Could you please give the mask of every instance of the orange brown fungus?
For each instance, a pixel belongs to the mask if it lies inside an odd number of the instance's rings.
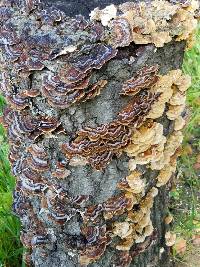
[[[95,168],[99,170],[106,167],[106,166],[111,160],[114,154],[118,154],[119,151],[124,148],[129,144],[131,134],[134,128],[138,127],[144,122],[147,115],[151,108],[151,106],[157,98],[157,96],[148,91],[142,91],[119,113],[116,120],[106,125],[103,125],[96,128],[92,128],[88,127],[84,128],[77,133],[78,137],[74,141],[70,143],[66,143],[62,145],[62,149],[68,158],[78,155],[87,158],[88,162]]]
[[[104,204],[103,202],[104,217],[107,219],[111,218],[115,215],[119,215],[124,213],[125,210],[131,210],[133,206],[132,194],[128,194],[122,195],[124,194],[108,199]]]
[[[40,172],[43,171],[45,171],[49,169],[48,160],[47,155],[44,149],[43,148],[36,145],[32,145],[32,146],[28,148],[28,153],[29,151],[30,155],[27,159],[27,162],[32,169]]]
[[[70,175],[70,171],[67,169],[66,168],[66,163],[61,161],[59,161],[56,163],[56,167],[55,169],[52,173],[52,176],[63,179],[68,176]]]
[[[94,262],[98,260],[104,254],[106,247],[106,242],[101,242],[101,240],[99,240],[98,244],[95,246],[87,246],[85,250],[81,252],[79,260],[80,264],[88,266],[91,262]]]
[[[28,248],[26,262],[31,265],[36,260],[35,255],[42,253],[45,261],[52,249],[62,247],[67,257],[77,258],[75,265],[89,265],[101,260],[108,246],[113,253],[115,267],[127,267],[131,264],[132,258],[151,245],[154,236],[154,228],[151,219],[151,212],[158,189],[170,180],[176,169],[176,160],[180,152],[180,147],[183,137],[181,131],[185,124],[184,114],[186,90],[190,86],[191,78],[177,69],[160,76],[157,65],[143,67],[133,75],[132,66],[125,56],[121,61],[126,71],[131,74],[128,80],[111,71],[110,77],[104,69],[115,66],[121,51],[129,54],[133,46],[150,44],[160,48],[173,39],[177,41],[186,40],[190,46],[198,15],[198,1],[153,0],[148,3],[142,2],[132,3],[128,2],[118,6],[111,5],[101,10],[97,8],[90,13],[90,21],[81,16],[73,18],[67,17],[62,11],[46,7],[38,0],[2,0],[0,4],[0,52],[1,58],[0,89],[8,103],[3,115],[0,119],[7,131],[10,148],[9,158],[13,174],[16,178],[16,187],[13,196],[13,210],[20,218],[23,227],[21,238],[23,245]],[[124,152],[130,159],[128,163],[129,173],[122,178],[104,199],[98,200],[94,197],[95,193],[88,191],[77,195],[71,188],[73,183],[82,178],[76,171],[82,169],[92,172],[87,164],[100,171],[98,174],[110,176],[113,171],[113,165],[108,166],[110,161]],[[126,96],[130,97],[129,103],[112,116],[109,123],[91,127],[87,126],[81,128],[74,123],[70,130],[70,123],[66,122],[65,115],[73,122],[80,116],[79,111],[87,112],[88,101],[95,105],[96,96],[106,94],[114,79],[121,87],[120,96],[126,103]],[[158,172],[154,182],[155,187],[149,186],[145,169],[153,173]],[[163,113],[172,130],[167,136],[164,125],[156,119],[164,118]],[[166,235],[167,245],[172,245],[176,237],[169,231]],[[75,229],[70,229],[72,220],[75,226],[76,235],[70,233]],[[90,124],[85,118],[84,125]]]
[[[58,75],[50,75],[43,77],[43,84],[41,89],[42,95],[46,97],[48,102],[50,106],[62,109],[68,108],[73,104],[77,103],[91,99],[100,94],[101,90],[104,88],[108,81],[102,80],[98,81],[93,84],[89,84],[92,69],[99,69],[108,61],[112,58],[116,56],[117,50],[112,48],[110,45],[96,44],[90,46],[86,46],[85,50],[83,49],[81,53],[69,59],[69,65],[63,64],[58,71]]]
[[[132,39],[130,27],[130,25],[127,19],[125,18],[119,18],[111,21],[110,26],[112,29],[112,35],[114,35],[110,38],[115,42],[114,46],[117,47],[123,47],[128,45],[131,43]]]
[[[158,70],[158,66],[152,66],[150,67],[145,67],[138,71],[136,75],[132,79],[128,80],[123,84],[122,91],[121,95],[131,95],[133,96],[140,92],[140,90],[142,90],[150,87],[154,85],[158,80],[158,75],[157,77]]]
[[[87,265],[92,261],[95,261],[99,259],[103,254],[106,248],[106,246],[109,240],[106,234],[106,225],[104,225],[101,227],[90,226],[82,228],[82,234],[85,236],[86,240],[87,241],[85,250],[82,251],[80,255],[80,264]]]
[[[76,83],[68,84],[64,84],[56,77],[45,77],[44,82],[44,84],[42,88],[42,94],[46,97],[49,104],[53,107],[57,107],[63,109],[70,107],[73,104],[77,103],[81,101],[85,101],[93,98],[100,94],[101,90],[104,88],[107,83],[107,81],[103,80],[101,80],[94,84],[89,86],[89,79],[87,76],[85,80],[84,80],[77,84]]]

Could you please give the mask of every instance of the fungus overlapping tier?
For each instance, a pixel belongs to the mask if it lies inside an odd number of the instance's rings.
[[[62,11],[44,7],[40,0],[1,0],[0,5],[0,50],[1,56],[0,89],[8,104],[1,119],[7,131],[10,147],[9,157],[16,180],[16,188],[14,194],[13,210],[20,218],[22,225],[21,241],[28,250],[25,256],[26,265],[36,264],[36,256],[44,259],[58,247],[78,264],[86,266],[101,260],[108,247],[112,250],[113,266],[128,267],[134,256],[140,253],[151,244],[155,237],[151,216],[151,212],[158,189],[169,181],[176,169],[176,159],[179,155],[182,138],[181,131],[185,124],[184,111],[185,107],[186,91],[190,84],[190,78],[178,69],[168,71],[161,75],[159,64],[141,66],[136,72],[134,69],[134,61],[138,59],[145,45],[149,44],[154,50],[174,40],[179,41],[185,40],[189,42],[197,24],[198,8],[198,1],[175,1],[155,0],[150,3],[126,3],[119,6],[112,5],[102,10],[97,8],[90,13],[90,21],[79,15],[74,18],[66,17]],[[125,155],[129,156],[127,174],[115,181],[115,189],[102,201],[95,200],[94,192],[81,189],[82,194],[73,193],[73,180],[84,179],[82,175],[92,177],[91,173],[103,175],[112,163],[120,160]],[[112,88],[112,97],[119,99],[121,104],[106,123],[98,123],[97,117],[102,115],[94,114],[93,120],[81,118],[82,114],[90,113],[91,105],[96,105],[103,94],[107,102],[111,101],[107,95],[108,88]],[[108,74],[109,65],[113,66],[116,59],[123,56],[123,50],[133,46],[138,51],[132,61],[129,54],[124,53],[123,64],[129,71],[127,77],[125,72],[120,79],[117,73]],[[144,178],[146,169],[158,173],[152,186]],[[171,132],[165,135],[163,125],[159,119],[164,117],[172,126]],[[72,223],[74,231],[66,228]],[[76,177],[82,167],[83,171],[79,177]]]

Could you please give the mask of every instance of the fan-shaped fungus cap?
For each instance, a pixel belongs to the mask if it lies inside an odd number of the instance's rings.
[[[168,245],[169,247],[174,245],[176,240],[176,234],[175,233],[171,233],[169,230],[167,233],[166,231],[165,238],[167,247]]]
[[[148,66],[144,67],[137,72],[136,76],[128,80],[123,84],[122,91],[121,95],[131,95],[133,96],[140,92],[142,89],[146,89],[152,87],[158,80],[157,71],[158,73],[158,67],[157,65],[155,66]]]
[[[134,242],[134,239],[131,234],[130,236],[122,240],[116,247],[117,250],[124,251],[129,251],[132,246],[133,246]]]
[[[71,158],[69,164],[69,165],[74,166],[84,166],[88,164],[88,161],[84,158],[80,156],[75,156]]]
[[[172,176],[172,175],[175,171],[175,169],[170,165],[166,165],[160,172],[158,176],[156,177],[157,181],[156,186],[159,187],[163,186],[163,185],[167,184],[167,183],[170,179]]]
[[[126,181],[128,182],[129,187],[130,187],[132,192],[136,194],[140,193],[144,190],[145,186],[145,182],[139,177],[141,177],[141,173],[140,172],[135,170],[136,171],[133,171],[130,175],[126,177]]]
[[[165,217],[165,222],[166,224],[170,224],[173,220],[174,219],[172,215],[170,213],[169,215]]]
[[[113,226],[114,226],[113,232],[115,236],[116,235],[123,239],[130,235],[131,234],[133,230],[129,223],[127,222],[115,222]]]
[[[166,113],[169,120],[174,120],[176,119],[181,115],[185,108],[185,102],[184,104],[175,106],[176,105],[169,105],[169,108],[167,112]]]
[[[110,21],[109,26],[109,28],[111,32],[111,40],[109,40],[109,43],[116,48],[118,47],[122,47],[127,46],[131,43],[132,39],[132,34],[129,22],[128,21],[126,18],[120,18],[120,17]]]
[[[101,22],[103,26],[107,26],[110,20],[114,18],[116,18],[117,14],[117,10],[116,6],[112,4],[101,10],[99,8],[95,8],[92,12],[91,10],[90,17],[91,20],[101,21]]]
[[[175,119],[174,124],[174,130],[177,131],[182,130],[186,123],[185,119],[181,116],[179,116],[179,117]]]
[[[183,134],[180,132],[182,131],[174,131],[169,137],[165,145],[165,147],[163,153],[159,159],[151,162],[151,169],[160,170],[166,166],[164,165],[168,165],[170,161],[171,156],[173,156],[178,148],[179,148],[183,140]]]

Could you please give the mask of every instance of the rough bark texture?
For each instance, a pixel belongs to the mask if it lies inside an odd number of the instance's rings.
[[[90,84],[103,79],[108,82],[101,94],[88,101],[73,105],[68,108],[62,109],[51,106],[44,96],[38,95],[32,98],[27,113],[35,116],[52,117],[57,118],[64,128],[65,133],[58,134],[54,132],[40,136],[32,142],[29,138],[24,138],[19,150],[20,159],[15,160],[11,159],[15,176],[20,177],[22,171],[18,165],[23,165],[23,159],[28,159],[30,155],[27,149],[34,142],[43,146],[48,154],[50,170],[53,170],[58,160],[64,160],[65,156],[60,148],[62,144],[74,139],[78,130],[87,126],[96,127],[103,124],[107,124],[115,120],[117,115],[130,100],[130,96],[123,96],[119,94],[125,81],[133,77],[137,71],[146,66],[152,66],[159,65],[159,74],[163,75],[172,70],[181,68],[185,45],[185,41],[175,42],[174,40],[157,49],[153,44],[137,45],[131,42],[129,46],[119,47],[117,55],[106,63],[99,69],[93,70]],[[84,224],[80,212],[61,225],[49,220],[46,211],[47,203],[43,203],[43,197],[39,194],[25,193],[25,202],[29,203],[35,215],[29,215],[27,206],[23,203],[21,212],[17,199],[14,208],[20,216],[23,224],[24,230],[22,241],[31,248],[31,258],[34,266],[43,267],[76,267],[80,266],[78,259],[79,254],[76,249],[82,242],[81,228]],[[112,160],[103,170],[97,171],[88,164],[84,166],[75,166],[67,165],[70,175],[61,179],[54,178],[49,171],[43,173],[43,179],[46,183],[62,189],[72,200],[79,195],[91,196],[81,208],[83,213],[84,207],[99,204],[120,193],[117,184],[129,174],[128,165],[129,157],[124,153],[119,157],[113,156]],[[167,214],[168,202],[168,185],[161,188],[155,199],[151,213],[151,217],[155,231],[151,236],[146,238],[146,243],[133,245],[130,253],[132,257],[131,267],[151,267],[171,266],[169,258],[169,249],[165,244],[165,234],[167,230],[164,219]],[[63,1],[44,1],[48,6],[52,6],[65,11],[66,15],[73,17],[77,14],[81,14],[87,17],[92,9],[98,6],[102,8],[109,4],[120,4],[126,2],[121,0],[75,1]],[[31,219],[35,216],[44,224],[48,234],[51,238],[50,242],[33,245],[33,237],[31,242],[26,240],[29,233]],[[104,254],[97,261],[89,263],[89,267],[109,267],[113,266],[124,267],[129,265],[119,265],[119,251],[114,248],[117,241],[107,246]],[[41,78],[54,72],[59,64],[59,58],[52,61],[52,66],[48,61],[44,67],[30,71],[28,78],[32,88],[42,88]],[[143,173],[143,177],[146,181],[145,194],[156,185],[156,178],[159,171],[152,170],[145,165],[137,167]],[[174,129],[174,121],[167,119],[165,114],[161,118],[154,120],[164,125],[164,135],[168,138]],[[83,43],[88,44],[87,38],[83,35],[83,41],[76,34],[73,42],[79,42],[79,49]],[[7,124],[10,139],[13,146],[12,129]],[[16,192],[20,192],[21,181],[19,178]],[[43,188],[42,193],[49,197],[47,193],[48,189]],[[12,76],[12,62],[8,73]],[[107,226],[109,228],[113,222],[111,218]],[[65,209],[69,203],[63,203]],[[124,220],[122,215],[119,220]],[[62,57],[62,63],[66,58]],[[6,96],[6,91],[2,90]],[[137,210],[137,205],[133,208]]]
[[[161,73],[164,74],[173,69],[180,69],[182,62],[185,44],[185,42],[179,43],[172,42],[159,49],[155,52],[155,47],[150,45],[144,46],[144,50],[141,57],[130,66],[121,60],[111,60],[102,70],[98,71],[98,77],[102,77],[110,82],[108,86],[96,99],[81,105],[75,107],[69,108],[69,113],[66,111],[61,117],[62,124],[73,134],[76,130],[88,125],[93,126],[103,124],[112,121],[120,110],[129,99],[123,99],[118,95],[121,88],[121,83],[142,67],[146,65],[150,65],[159,64]],[[128,175],[128,158],[124,155],[117,159],[113,159],[111,163],[102,171],[95,171],[91,166],[70,168],[72,174],[66,180],[62,181],[62,186],[68,191],[70,195],[75,196],[82,194],[92,196],[92,200],[91,204],[96,204],[101,203],[117,193],[117,183],[124,177]],[[152,266],[170,266],[169,257],[169,250],[166,246],[164,237],[166,230],[164,222],[164,218],[167,214],[168,204],[168,194],[166,189],[162,189],[155,201],[151,216],[153,221],[157,237],[153,245],[140,255],[135,257],[131,265],[135,267]],[[76,261],[67,255],[63,246],[63,237],[57,240],[57,246],[55,250],[49,250],[47,257],[42,258],[43,249],[34,249],[34,261],[36,266],[62,266],[73,267],[78,266]],[[115,251],[109,248],[103,257],[96,263],[90,264],[91,267],[112,267]],[[79,235],[80,231],[79,219],[75,218],[64,224],[63,232],[70,235]],[[155,179],[158,173],[157,171],[147,171],[144,177],[148,182],[147,188],[152,187],[155,183]],[[160,121],[165,125],[164,130],[167,137],[172,131],[172,127],[173,123],[163,118]],[[58,146],[57,144],[61,141],[58,137],[58,140],[49,140],[47,145],[53,154]],[[132,56],[138,47],[133,45],[131,49]],[[164,253],[160,253],[160,249],[164,247],[165,249]],[[125,53],[128,49],[122,49]],[[43,108],[40,103],[40,111]],[[46,111],[46,105],[44,109]]]
[[[101,8],[100,9],[104,8],[109,5],[112,4],[113,4],[117,5],[128,2],[125,0],[97,0],[91,1],[79,0],[73,1],[61,0],[55,1],[51,0],[49,1],[45,0],[44,2],[49,6],[55,5],[53,6],[55,6],[61,10],[63,10],[67,16],[73,17],[80,14],[88,18],[91,11],[97,7]],[[130,2],[140,2],[137,0],[133,1]]]

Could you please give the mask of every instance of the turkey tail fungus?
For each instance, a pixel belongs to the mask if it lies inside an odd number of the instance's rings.
[[[168,197],[171,180],[176,171],[176,160],[179,155],[182,139],[182,130],[185,124],[185,111],[186,91],[190,84],[190,77],[182,73],[181,68],[184,49],[191,46],[192,36],[196,28],[198,16],[198,1],[194,0],[185,1],[161,0],[127,2],[123,0],[103,1],[77,1],[1,0],[0,7],[1,20],[0,39],[1,66],[0,79],[0,89],[8,103],[1,120],[6,129],[10,147],[9,157],[13,174],[16,178],[16,188],[13,194],[13,211],[20,218],[22,226],[21,241],[26,249],[24,260],[27,266],[55,267],[59,266],[72,267],[84,266],[97,267],[111,267],[172,266],[169,257],[169,249],[175,238],[165,221],[167,215]]]

